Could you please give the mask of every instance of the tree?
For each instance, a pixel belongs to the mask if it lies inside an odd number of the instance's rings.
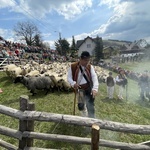
[[[40,37],[40,32],[37,27],[37,26],[30,22],[31,21],[27,21],[25,22],[18,22],[16,26],[15,25],[14,29],[16,36],[22,37],[21,38],[21,40],[25,40],[27,45],[31,45],[29,46],[35,45],[35,43],[37,43],[37,40],[38,42],[38,44],[43,41],[39,41],[38,40],[40,40],[41,40]]]
[[[74,36],[72,36],[72,44],[70,50],[70,55],[71,57],[75,57],[76,55],[76,50],[77,52],[75,41]]]
[[[68,54],[70,49],[69,46],[70,44],[69,43],[66,39],[62,39],[60,38],[56,43],[55,41],[55,45],[56,49],[60,55],[62,55],[66,56],[67,52]]]
[[[34,44],[33,42],[34,45],[39,47],[43,47],[43,42],[42,44],[41,36],[38,34],[37,33],[34,37]]]
[[[98,62],[99,62],[100,59],[104,58],[103,53],[103,45],[102,38],[99,38],[99,36],[97,36],[95,41],[96,45],[94,51],[95,61]]]

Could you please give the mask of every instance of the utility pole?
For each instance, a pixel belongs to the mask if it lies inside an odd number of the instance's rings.
[[[62,41],[61,36],[61,32],[59,32],[59,35],[60,45],[61,57],[62,55]]]

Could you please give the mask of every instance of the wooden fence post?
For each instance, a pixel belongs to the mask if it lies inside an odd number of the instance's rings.
[[[93,124],[92,127],[92,131],[91,144],[91,150],[98,150],[99,148],[99,140],[100,136],[99,138],[99,132],[100,128],[97,124]]]
[[[27,110],[28,103],[29,97],[25,95],[21,95],[23,96],[20,96],[20,110],[24,112],[26,110]],[[23,132],[27,130],[27,121],[25,120],[19,120],[19,131]],[[19,149],[23,150],[26,146],[26,138],[23,137],[22,140],[19,140]]]
[[[34,131],[34,121],[30,120],[32,121],[28,121],[27,126],[27,131],[30,131],[28,132],[32,131],[31,132]],[[27,138],[27,147],[33,147],[33,139],[29,138]],[[28,106],[28,110],[33,111],[35,110],[35,104],[33,103],[29,103]]]

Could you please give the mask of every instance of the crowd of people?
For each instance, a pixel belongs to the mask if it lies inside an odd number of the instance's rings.
[[[67,59],[71,59],[70,57],[58,55],[60,54],[56,51],[58,50],[53,50],[49,48],[43,48],[36,46],[28,46],[22,43],[14,42],[7,41],[0,37],[0,58],[7,58],[11,60],[26,59],[31,59],[36,61],[38,60],[42,61],[47,59],[51,61],[66,61]]]
[[[116,63],[121,63],[136,62],[141,62],[144,57],[144,53],[139,52],[137,53],[133,53],[121,54],[118,56],[112,56],[111,58],[113,63],[118,62]]]

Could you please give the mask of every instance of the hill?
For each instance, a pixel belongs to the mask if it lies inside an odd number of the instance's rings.
[[[123,41],[110,39],[107,40],[103,39],[103,45],[106,46],[110,46],[114,47],[118,46],[118,47],[122,46],[126,44],[130,44],[133,42],[129,41]]]

